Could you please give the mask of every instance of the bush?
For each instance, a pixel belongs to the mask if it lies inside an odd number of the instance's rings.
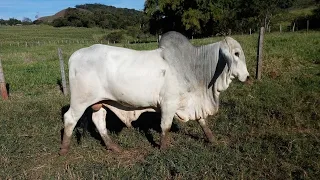
[[[65,18],[58,18],[54,20],[53,19],[52,25],[55,27],[59,27],[68,26],[68,20]]]
[[[112,32],[105,36],[104,35],[104,40],[110,40],[108,41],[118,43],[124,40],[124,32],[122,31],[118,31],[116,32]]]
[[[313,10],[313,14],[308,16],[300,17],[292,22],[291,25],[292,27],[293,23],[295,23],[299,30],[308,28],[307,27],[307,22],[309,19],[309,29],[318,29],[320,28],[320,24],[318,23],[320,20],[320,6],[318,6],[317,9]]]
[[[132,37],[136,39],[140,33],[139,27],[135,26],[131,26],[127,28],[127,34]]]
[[[40,25],[38,24],[43,24],[44,22],[42,20],[36,19],[38,20],[33,21],[33,24]]]

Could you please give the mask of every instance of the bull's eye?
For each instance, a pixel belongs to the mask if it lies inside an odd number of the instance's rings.
[[[239,52],[235,52],[235,56],[239,57]]]

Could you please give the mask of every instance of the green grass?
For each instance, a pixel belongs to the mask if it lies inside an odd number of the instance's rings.
[[[10,87],[10,101],[0,100],[0,179],[131,179],[272,179],[317,179],[320,175],[320,51],[320,32],[301,33],[266,34],[265,41],[262,82],[255,81],[251,86],[235,82],[221,96],[221,106],[218,114],[209,120],[209,126],[215,133],[220,143],[215,146],[206,142],[203,133],[196,122],[181,123],[175,121],[175,131],[171,133],[171,147],[165,152],[153,147],[143,132],[138,129],[124,128],[120,131],[115,131],[111,136],[125,151],[119,155],[105,150],[98,140],[80,127],[75,130],[70,152],[65,158],[58,155],[60,140],[60,131],[63,127],[61,116],[61,109],[69,104],[69,98],[63,96],[57,84],[60,76],[57,48],[62,48],[66,66],[68,57],[77,49],[90,45],[90,43],[48,44],[39,46],[23,47],[5,45],[1,48],[0,53],[6,80]],[[90,39],[95,33],[99,34],[103,30],[95,29],[81,29],[72,28],[58,29],[46,27],[5,27],[13,31],[0,35],[2,43],[21,41],[34,38],[62,40],[69,37]],[[241,44],[246,54],[247,64],[250,74],[254,76],[256,55],[257,35],[234,36]],[[153,49],[157,47],[156,43],[149,44],[115,44],[135,49]],[[211,43],[222,39],[218,37],[192,41],[196,45]],[[154,140],[159,143],[159,133],[151,129]],[[108,114],[110,124],[120,121]],[[77,132],[83,134],[78,144],[76,136]],[[16,34],[16,39],[10,39],[7,34]],[[154,119],[146,117],[150,122],[160,123]],[[50,34],[43,33],[50,30]]]
[[[313,5],[314,6],[309,6],[304,8],[298,7],[293,8],[281,13],[277,14],[272,18],[271,23],[273,24],[271,24],[273,31],[279,31],[279,26],[281,25],[283,29],[283,31],[290,31],[290,29],[286,29],[290,26],[291,26],[291,23],[299,18],[304,17],[306,17],[313,14],[313,9],[314,11],[317,7]]]
[[[111,31],[98,28],[86,28],[66,27],[56,28],[51,26],[45,25],[33,25],[31,26],[0,26],[0,41],[5,45],[10,45],[11,42],[13,46],[17,46],[17,43],[20,43],[20,46],[24,46],[26,42],[33,46],[38,44],[38,40],[42,45],[42,43],[49,44],[67,44],[71,42],[74,43],[83,43],[83,41],[93,43],[93,41],[100,41],[102,36],[109,33]]]

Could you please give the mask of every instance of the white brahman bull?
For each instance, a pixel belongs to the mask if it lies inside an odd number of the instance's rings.
[[[196,47],[191,44],[186,37],[176,32],[168,32],[162,36],[158,49],[149,51],[139,51],[118,47],[103,45],[95,45],[75,51],[69,60],[69,76],[71,95],[70,109],[64,114],[64,133],[60,151],[61,156],[69,151],[72,132],[78,121],[88,107],[92,107],[94,111],[92,117],[93,122],[98,130],[107,148],[114,151],[120,151],[120,148],[109,138],[106,127],[106,111],[102,106],[110,109],[128,126],[144,112],[161,112],[161,127],[162,131],[160,143],[160,148],[166,148],[169,132],[174,118],[185,122],[189,120],[197,120],[201,126],[209,141],[214,142],[215,138],[206,124],[205,118],[209,115],[214,115],[218,110],[220,92],[226,90],[233,79],[237,77],[242,82],[246,81],[249,76],[246,65],[244,53],[239,43],[232,38],[228,37],[219,42],[203,46]]]

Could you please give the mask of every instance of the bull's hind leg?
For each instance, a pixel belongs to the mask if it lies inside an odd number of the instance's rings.
[[[87,107],[79,108],[78,110],[74,110],[74,109],[70,107],[68,111],[64,114],[64,131],[62,143],[61,145],[59,154],[61,155],[65,155],[69,151],[71,139],[72,133],[79,119],[80,119],[86,108]]]
[[[212,132],[207,125],[207,123],[205,119],[202,119],[198,120],[198,122],[202,128],[202,129],[205,134],[207,138],[210,143],[216,143],[216,140]]]
[[[92,118],[93,122],[98,130],[107,148],[107,149],[111,150],[115,152],[119,152],[121,151],[117,144],[114,143],[109,136],[107,132],[106,125],[106,116],[107,112],[106,111],[102,106],[102,104],[95,104],[97,105],[93,105],[92,108],[95,112],[93,112]]]
[[[176,111],[176,103],[167,103],[163,106],[161,106],[161,130],[162,130],[160,142],[160,149],[166,149],[168,146],[170,137],[169,136],[169,132],[171,128],[173,120],[174,115]]]

